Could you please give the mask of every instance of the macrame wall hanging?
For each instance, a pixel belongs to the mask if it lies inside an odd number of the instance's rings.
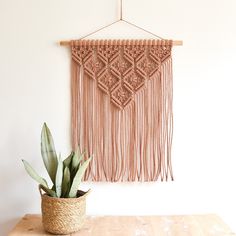
[[[172,103],[172,62],[171,53],[173,45],[182,45],[182,41],[165,40],[141,27],[142,30],[160,38],[158,39],[134,40],[84,40],[86,36],[78,40],[62,41],[60,45],[70,45],[72,61],[72,80],[71,84],[72,92],[72,144],[74,148],[79,145],[83,150],[87,150],[89,156],[93,153],[93,159],[84,179],[96,181],[154,181],[158,179],[164,180],[173,179],[173,174],[171,164],[171,151],[173,124]],[[119,21],[123,21],[140,29],[140,27],[122,19],[122,0],[121,3],[120,19],[88,35],[90,35]]]

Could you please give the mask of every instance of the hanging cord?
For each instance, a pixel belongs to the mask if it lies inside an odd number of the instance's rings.
[[[120,0],[120,15],[119,19],[105,26],[100,28],[100,29],[94,31],[80,38],[79,40],[81,40],[98,32],[113,25],[114,24],[118,23],[118,22],[122,21],[128,24],[141,30],[158,38],[162,40],[163,40],[165,39],[161,37],[141,27],[135,24],[123,19],[123,0]]]
[[[79,40],[81,40],[85,38],[98,32],[113,25],[114,24],[115,24],[121,20],[117,20],[103,27],[88,34],[80,38]]]
[[[146,30],[143,28],[137,25],[132,23],[125,20],[121,20],[124,22],[128,24],[141,30],[154,36],[162,40],[163,40],[165,39],[161,37],[147,30]]]
[[[165,39],[161,37],[147,30],[146,30],[143,28],[137,25],[130,22],[127,22],[129,21],[123,19],[123,0],[120,0],[120,20],[118,21],[122,21],[128,24],[141,30],[154,36],[162,40],[163,40]]]
[[[123,18],[123,0],[120,0],[120,20],[124,19]]]

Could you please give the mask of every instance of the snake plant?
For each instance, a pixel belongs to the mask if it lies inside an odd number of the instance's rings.
[[[27,172],[34,180],[38,182],[41,188],[50,196],[60,198],[73,198],[77,197],[77,191],[82,179],[91,159],[91,157],[84,161],[84,156],[85,152],[81,153],[79,146],[76,150],[71,152],[69,156],[63,161],[62,160],[60,154],[58,157],[55,150],[53,138],[49,129],[45,123],[44,123],[41,134],[41,153],[44,164],[50,178],[53,184],[54,185],[50,188],[47,182],[44,178],[40,177],[27,161],[23,160],[22,161]]]

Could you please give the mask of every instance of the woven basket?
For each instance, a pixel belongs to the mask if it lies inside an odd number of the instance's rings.
[[[80,197],[76,198],[59,198],[51,197],[42,193],[40,189],[41,198],[42,220],[44,230],[53,234],[69,234],[78,231],[82,227],[85,220],[86,212],[86,197],[89,192],[78,191]]]

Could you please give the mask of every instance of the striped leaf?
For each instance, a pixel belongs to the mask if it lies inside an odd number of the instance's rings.
[[[92,158],[90,158],[86,160],[79,168],[76,173],[72,183],[70,191],[68,196],[70,197],[68,198],[75,198],[77,193],[77,191],[81,182],[82,179],[87,168],[91,159]]]
[[[65,167],[63,176],[62,187],[62,195],[63,197],[67,197],[68,191],[70,188],[70,171],[68,167]]]
[[[68,167],[69,169],[73,156],[74,156],[74,152],[72,151],[68,157],[63,161],[64,167]]]
[[[49,129],[46,124],[47,123],[44,123],[41,134],[41,152],[44,164],[51,179],[53,183],[54,184],[55,184],[55,180],[57,168],[57,157],[54,145],[53,138]]]
[[[56,194],[59,199],[61,196],[62,190],[62,186],[63,170],[63,163],[61,159],[61,157],[59,154],[57,169],[55,182]]]
[[[40,185],[40,189],[41,187],[49,196],[53,197],[57,197],[56,192],[42,185]]]
[[[46,180],[38,175],[36,172],[27,161],[23,160],[22,161],[24,165],[25,169],[30,176],[41,185],[47,188],[48,188],[48,185]]]
[[[78,168],[79,163],[80,151],[79,146],[74,153],[72,160],[72,168],[73,170],[77,170]]]

